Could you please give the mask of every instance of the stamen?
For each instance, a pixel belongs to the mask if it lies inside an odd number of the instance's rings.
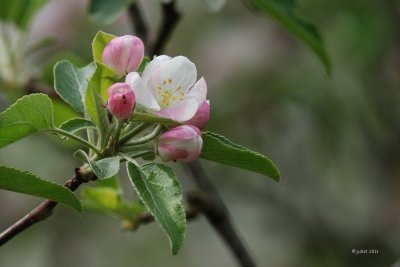
[[[157,86],[156,87],[156,92],[158,96],[158,101],[161,107],[164,108],[169,106],[171,101],[175,102],[176,101],[181,101],[184,99],[185,93],[180,85],[178,85],[175,89],[171,89],[167,87],[167,84],[172,84],[173,80],[170,78],[167,79],[162,81],[162,83]]]

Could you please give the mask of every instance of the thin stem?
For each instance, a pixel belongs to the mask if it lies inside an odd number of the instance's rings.
[[[129,7],[129,12],[133,27],[134,27],[135,33],[135,34],[143,40],[144,44],[147,44],[148,38],[147,30],[147,26],[143,17],[140,11],[137,1],[134,1]]]
[[[65,136],[79,142],[84,145],[92,149],[96,154],[101,155],[101,152],[92,144],[82,138],[75,135],[66,131],[62,130],[58,128],[48,128],[50,129],[46,129],[46,131],[57,133]]]
[[[225,204],[219,194],[217,190],[211,182],[207,174],[199,162],[195,161],[187,164],[192,174],[194,179],[198,186],[203,191],[203,195],[192,195],[190,201],[195,203],[200,201],[199,205],[203,205],[204,213],[210,223],[223,239],[230,248],[240,263],[242,267],[256,267],[255,263],[246,248],[243,242],[236,231],[233,225],[228,211]],[[203,201],[206,196],[207,202]]]
[[[116,129],[114,133],[113,140],[114,138],[115,142],[118,142],[121,132],[125,124],[125,123],[119,120],[117,120],[116,123]]]
[[[158,33],[157,38],[151,49],[151,55],[159,55],[164,49],[164,47],[171,35],[174,29],[179,21],[181,17],[181,14],[176,10],[175,1],[173,0],[169,3],[164,3],[162,4],[162,8],[163,18],[161,26]]]
[[[147,135],[142,137],[135,140],[133,140],[129,143],[125,144],[124,147],[131,147],[146,143],[152,140],[158,136],[161,131],[162,127],[161,124],[157,124],[156,126],[151,133]]]
[[[87,129],[87,134],[88,142],[92,144],[96,143],[95,142],[94,130],[90,128]],[[93,156],[93,152],[94,152],[91,148],[89,151],[89,157],[92,157]]]
[[[101,148],[104,152],[104,149],[108,148],[111,146],[114,139],[113,137],[113,133],[115,130],[115,129],[117,126],[116,118],[113,118],[112,122],[109,128],[109,131],[105,133],[103,137],[102,138],[100,145]]]
[[[126,156],[133,159],[138,158],[139,158],[152,155],[154,154],[154,151],[152,150],[144,150],[146,151],[142,151],[135,153],[131,154],[127,154]],[[127,161],[126,157],[124,157],[124,158],[120,160],[120,162],[124,162]]]
[[[138,144],[136,145],[129,146],[125,145],[123,146],[118,148],[118,152],[125,153],[133,153],[139,151],[154,151],[154,144]]]
[[[146,123],[139,123],[135,128],[131,129],[128,128],[127,131],[127,133],[120,138],[118,143],[122,145],[123,144],[130,140],[133,137],[148,127],[148,124]]]

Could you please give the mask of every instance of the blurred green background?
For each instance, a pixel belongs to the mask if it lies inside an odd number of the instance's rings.
[[[303,16],[318,22],[333,64],[333,73],[329,78],[313,53],[270,19],[252,13],[238,0],[231,0],[219,13],[212,13],[201,1],[177,1],[183,17],[166,48],[167,55],[185,55],[196,64],[200,76],[206,77],[212,108],[212,116],[208,129],[222,134],[236,142],[268,155],[278,166],[282,174],[281,182],[276,183],[257,174],[204,161],[204,165],[227,203],[238,230],[259,266],[288,267],[355,267],[396,266],[400,250],[400,215],[398,206],[400,197],[400,2],[396,0],[363,0],[343,1],[300,0],[299,11]],[[53,217],[31,228],[0,249],[0,266],[11,267],[95,266],[99,267],[156,266],[238,266],[230,252],[203,217],[190,223],[185,244],[177,256],[171,255],[167,239],[156,224],[142,226],[134,233],[122,233],[118,221],[91,213],[80,216],[64,207],[58,207]],[[28,28],[28,36],[22,47],[14,46],[16,55],[21,55],[15,73],[6,73],[0,56],[3,89],[0,93],[0,110],[4,110],[18,94],[16,89],[27,83],[32,76],[42,81],[38,86],[51,86],[51,69],[56,59],[68,58],[81,65],[91,62],[91,42],[98,29],[119,35],[133,33],[127,13],[108,27],[88,20],[86,0],[50,0],[35,16]],[[35,135],[0,150],[0,163],[32,172],[50,180],[61,182],[69,178],[78,162],[74,161],[70,147],[60,145],[47,135]],[[34,207],[41,199],[0,191],[0,229],[4,229]],[[158,1],[140,1],[153,39],[160,21]],[[53,37],[54,45],[25,58],[22,51],[43,37]],[[183,167],[173,164],[186,190],[194,187],[188,174]],[[378,254],[354,255],[352,249],[376,249]],[[125,194],[128,198],[134,193],[127,187]]]

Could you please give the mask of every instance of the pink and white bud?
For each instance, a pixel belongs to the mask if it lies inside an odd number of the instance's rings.
[[[121,120],[126,120],[132,115],[135,104],[135,95],[133,90],[128,84],[124,83],[117,83],[113,85],[108,89],[108,104],[107,106],[112,115],[116,117]]]
[[[189,121],[185,122],[185,123],[196,126],[197,127],[200,129],[203,129],[207,124],[210,118],[210,103],[208,99],[201,104],[200,105],[196,113],[195,114]]]
[[[141,39],[135,36],[126,35],[124,36],[118,37],[111,40],[106,46],[103,51],[102,58],[102,62],[111,68],[117,75],[119,79],[124,76],[128,73],[137,70],[140,64],[144,57],[144,45]]]
[[[201,136],[201,131],[197,127],[189,125],[181,125],[173,128],[167,131],[160,136],[158,144],[158,153],[160,157],[163,161],[167,161],[176,160],[182,162],[190,162],[196,160],[200,156],[203,143]]]

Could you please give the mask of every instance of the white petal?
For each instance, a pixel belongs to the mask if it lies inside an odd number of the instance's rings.
[[[162,116],[181,122],[184,122],[192,118],[195,114],[199,106],[199,104],[196,100],[192,99],[190,99],[182,101],[175,105],[162,110],[158,112],[157,113]]]
[[[155,99],[148,89],[144,85],[142,80],[137,72],[131,72],[126,76],[126,80],[125,81],[133,90],[135,94],[136,102],[152,110],[159,111],[160,107]]]
[[[142,74],[142,80],[146,85],[156,71],[158,70],[161,65],[162,64],[171,59],[171,57],[165,55],[161,55],[161,56],[154,57],[153,60],[148,63],[144,70]]]
[[[187,58],[183,56],[178,56],[169,60],[164,63],[159,67],[159,71],[154,73],[151,78],[150,83],[151,87],[155,89],[157,86],[161,85],[167,81],[168,83],[168,87],[173,90],[179,87],[181,87],[186,94],[196,81],[197,75],[197,70],[195,65]]]
[[[200,104],[204,102],[206,100],[207,92],[207,85],[205,80],[203,77],[198,81],[196,83],[190,90],[186,97],[197,100]]]

